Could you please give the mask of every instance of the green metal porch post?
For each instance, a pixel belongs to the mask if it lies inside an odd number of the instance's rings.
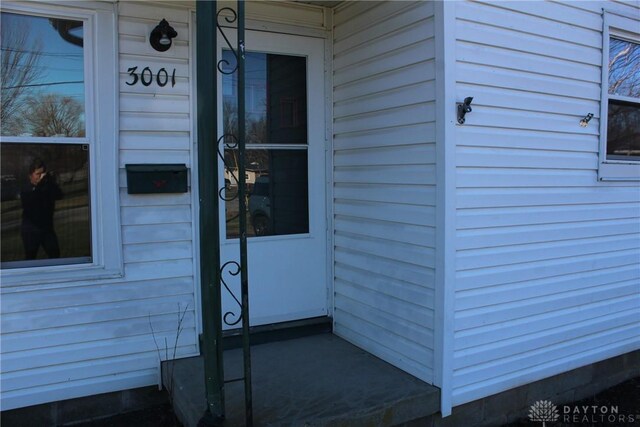
[[[246,134],[245,87],[245,0],[238,0],[237,4],[238,14],[237,37],[238,85],[238,122],[239,184],[239,227],[240,233],[239,240],[240,248],[242,324],[243,360],[244,372],[245,406],[246,426],[253,427],[252,387],[249,304],[248,261],[247,249],[246,186],[246,149]]]
[[[196,1],[197,20],[196,27],[197,47],[196,51],[197,69],[197,100],[198,166],[200,236],[200,262],[202,313],[203,330],[201,342],[204,365],[207,410],[198,425],[205,426],[221,425],[225,415],[222,331],[220,272],[219,201],[217,189],[218,175],[217,142],[217,104],[216,65],[217,61],[216,22],[217,1]]]

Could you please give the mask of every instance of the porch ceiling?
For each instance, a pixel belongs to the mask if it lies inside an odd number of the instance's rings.
[[[313,5],[326,7],[331,8],[335,7],[344,2],[342,1],[325,1],[319,0],[321,1],[305,0],[297,0],[296,2],[304,3]]]

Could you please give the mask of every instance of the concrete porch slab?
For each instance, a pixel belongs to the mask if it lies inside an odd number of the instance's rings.
[[[253,400],[255,426],[391,426],[431,415],[439,411],[439,389],[423,382],[330,333],[252,346]],[[206,408],[202,357],[176,360],[173,374],[174,390],[174,410],[185,427],[195,427]],[[244,426],[244,395],[242,382],[226,383],[226,426]],[[225,374],[228,379],[242,377],[242,349],[225,350]]]

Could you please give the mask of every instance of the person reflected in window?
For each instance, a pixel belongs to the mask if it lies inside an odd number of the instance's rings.
[[[58,239],[54,229],[54,223],[53,219],[55,207],[55,202],[63,197],[63,193],[57,183],[54,175],[48,172],[45,163],[37,157],[31,163],[28,177],[29,181],[28,185],[21,193],[21,200],[23,210],[21,232],[25,253],[25,260],[31,260],[36,259],[38,251],[41,245],[49,258],[60,258],[60,252]]]

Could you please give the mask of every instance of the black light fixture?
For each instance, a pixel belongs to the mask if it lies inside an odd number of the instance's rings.
[[[171,47],[172,43],[172,39],[176,37],[177,33],[174,28],[170,26],[166,19],[162,19],[158,25],[151,32],[149,41],[152,47],[156,50],[162,52],[167,51]]]
[[[589,122],[594,116],[594,114],[592,113],[588,113],[587,115],[580,120],[580,126],[583,127],[587,127],[587,126]]]
[[[462,103],[457,103],[457,120],[459,124],[464,124],[465,122],[465,115],[470,112],[472,111],[471,104],[473,97],[466,97]]]

